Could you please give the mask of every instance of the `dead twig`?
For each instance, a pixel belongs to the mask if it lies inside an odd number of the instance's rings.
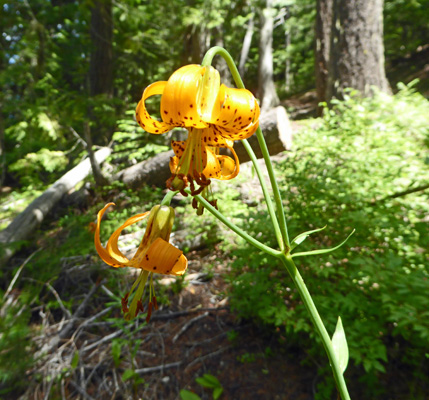
[[[122,330],[118,330],[109,335],[106,336],[96,342],[89,345],[80,350],[80,352],[81,354],[88,351],[93,349],[104,343],[109,341],[121,335],[123,332]]]
[[[6,299],[9,295],[12,290],[14,285],[16,282],[22,270],[27,263],[32,259],[34,255],[38,253],[38,252],[43,249],[41,247],[34,252],[24,261],[15,274],[14,278],[13,278],[8,287],[6,291],[3,296],[3,299]]]
[[[76,383],[74,381],[70,381],[70,385],[81,395],[86,399],[89,400],[96,400],[92,397]]]
[[[224,307],[212,308],[196,308],[188,310],[181,311],[170,313],[156,313],[151,317],[151,321],[160,320],[165,320],[177,318],[184,316],[187,316],[191,314],[203,311],[212,312],[216,312],[229,309],[229,307],[225,306]]]
[[[94,284],[93,286],[88,293],[85,298],[76,310],[72,318],[67,324],[59,333],[59,338],[62,339],[66,338],[69,334],[74,324],[83,313],[89,301],[89,300],[95,292],[99,286],[99,284]]]
[[[190,363],[186,366],[185,371],[192,367],[192,366],[209,358],[215,357],[216,356],[222,353],[231,348],[231,346],[226,346],[216,351],[197,358]]]
[[[210,312],[206,312],[193,318],[186,323],[177,334],[173,337],[172,342],[175,343],[178,339],[191,325],[199,320],[204,318],[208,316]]]
[[[156,372],[171,368],[178,367],[183,364],[183,361],[177,361],[179,362],[175,362],[166,364],[158,365],[159,366],[145,368],[137,369],[134,371],[135,373],[142,374]]]

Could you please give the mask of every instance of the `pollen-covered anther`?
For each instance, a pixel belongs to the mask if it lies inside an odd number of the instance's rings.
[[[217,199],[215,199],[208,202],[216,209],[217,210],[218,210],[217,203]]]
[[[124,314],[128,312],[129,312],[128,303],[128,299],[129,293],[127,293],[121,300],[122,310]]]
[[[146,318],[146,322],[149,323],[151,316],[152,312],[153,304],[152,302],[149,302],[147,314]]]
[[[137,316],[139,312],[144,312],[144,308],[141,300],[139,300],[138,299],[137,304],[135,315],[134,317],[136,317]]]
[[[192,204],[193,209],[198,209],[198,202],[195,197],[194,199],[193,197]]]
[[[159,307],[158,306],[156,296],[153,296],[152,298],[154,306],[154,309],[157,310],[158,310]]]

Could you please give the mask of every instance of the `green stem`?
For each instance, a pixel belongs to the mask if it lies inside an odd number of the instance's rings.
[[[221,213],[214,207],[205,199],[201,195],[197,195],[193,197],[195,197],[207,210],[228,227],[238,235],[245,239],[248,243],[265,252],[273,256],[277,257],[282,253],[265,245],[254,238],[241,229],[230,221]],[[190,189],[184,189],[187,193],[191,194]]]
[[[165,205],[169,206],[173,197],[179,192],[177,191],[172,191],[168,190],[162,201],[160,205]]]
[[[265,140],[262,131],[258,126],[256,133],[259,145],[261,149],[266,166],[269,177],[273,191],[274,198],[276,205],[278,214],[280,218],[280,228],[285,242],[285,246],[289,249],[290,248],[290,244],[287,226],[286,221],[285,214],[281,197],[278,185],[275,176],[273,167]]]
[[[279,247],[282,252],[285,250],[284,240],[282,238],[282,232],[281,232],[272,201],[264,178],[256,156],[247,140],[245,138],[242,142],[253,164],[261,186],[267,206],[268,211],[270,215],[273,225],[276,237]]]
[[[280,249],[284,251],[290,248],[289,240],[285,216],[278,186],[275,177],[268,150],[262,133],[259,127],[256,132],[258,141],[266,164],[268,173],[273,190],[276,203],[277,210],[280,215],[280,226],[277,219],[268,189],[259,166],[257,162],[257,158],[247,140],[241,140],[244,146],[249,155],[258,176],[270,216],[274,227],[275,233]],[[219,55],[224,58],[231,72],[233,78],[238,88],[245,88],[245,87],[237,68],[230,54],[222,47],[216,46],[208,50],[202,62],[203,66],[211,65],[215,55]],[[280,236],[284,237],[281,240]]]
[[[343,400],[350,400],[350,398],[344,378],[343,374],[338,363],[330,337],[326,329],[308,290],[295,264],[290,255],[281,254],[279,257],[289,273],[300,294],[301,298],[305,305],[309,313],[314,326],[321,339],[328,357],[337,387],[342,399]]]

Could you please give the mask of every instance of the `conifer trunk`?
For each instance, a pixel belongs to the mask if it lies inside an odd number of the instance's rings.
[[[387,93],[390,89],[385,75],[384,62],[383,25],[383,0],[353,0],[349,1],[333,0],[333,10],[331,27],[328,76],[326,92],[326,99],[343,98],[344,89],[350,87],[358,90],[364,95],[371,95],[371,86],[374,86]]]
[[[265,111],[279,105],[280,101],[277,95],[273,77],[273,58],[272,49],[274,17],[274,9],[272,4],[272,0],[266,0],[265,7],[260,14],[260,30],[259,53],[259,77],[258,82],[259,86],[258,93],[261,103],[261,110]]]

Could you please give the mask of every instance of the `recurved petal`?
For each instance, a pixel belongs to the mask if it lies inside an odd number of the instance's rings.
[[[217,179],[222,180],[229,180],[234,178],[238,175],[239,171],[239,160],[237,155],[235,151],[232,146],[227,149],[229,149],[233,155],[234,159],[228,156],[222,155],[217,155],[217,158],[220,165],[221,170]]]
[[[115,205],[114,203],[109,203],[104,206],[104,208],[98,212],[97,219],[97,223],[94,236],[94,242],[97,252],[102,260],[107,264],[112,266],[119,267],[118,263],[107,251],[102,245],[100,239],[100,228],[101,220],[103,216],[106,211],[110,206]]]
[[[159,121],[151,117],[148,112],[145,106],[145,101],[150,97],[156,95],[162,95],[167,84],[166,80],[153,83],[144,90],[142,98],[138,104],[136,110],[136,119],[140,126],[145,130],[150,133],[157,134],[161,134],[166,132],[172,129],[176,125],[172,123],[164,122],[166,121],[163,117],[163,121]]]
[[[123,267],[127,266],[129,261],[118,248],[118,240],[120,235],[125,228],[129,226],[142,220],[148,216],[149,212],[144,213],[135,215],[126,220],[126,222],[117,229],[115,231],[111,236],[108,241],[106,247],[107,253],[121,265],[118,266]]]
[[[218,159],[218,157],[213,150],[208,147],[206,147],[207,155],[207,162],[205,167],[203,171],[204,176],[208,178],[211,178],[220,179],[222,169],[220,163]]]
[[[239,165],[238,160],[237,158],[235,162],[231,157],[223,155],[219,155],[218,158],[221,168],[221,177],[217,179],[223,180],[227,180],[235,178],[239,172]],[[236,152],[232,150],[234,153]]]
[[[193,127],[201,129],[207,126],[198,113],[199,107],[197,103],[197,98],[199,95],[199,87],[201,87],[205,68],[198,65],[187,65],[174,72],[169,79],[164,89],[161,100],[161,115],[164,121],[175,126]]]
[[[140,264],[140,268],[151,272],[170,275],[182,275],[185,273],[187,266],[187,260],[182,251],[181,251],[163,239],[158,237],[151,245],[145,255],[142,259]]]
[[[251,92],[245,89],[228,88],[222,84],[219,96],[219,101],[220,113],[215,123],[218,129],[224,138],[232,140],[239,140],[246,139],[252,135],[258,128],[260,111],[259,106],[255,98]]]

